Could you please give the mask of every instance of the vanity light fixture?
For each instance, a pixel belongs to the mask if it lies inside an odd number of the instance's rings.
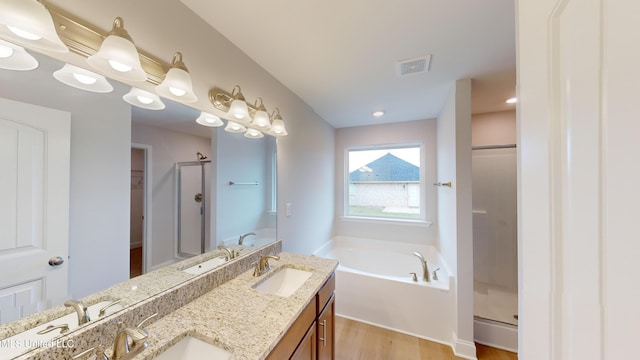
[[[197,123],[204,126],[213,127],[218,127],[224,125],[223,121],[217,116],[206,112],[202,111],[200,115],[196,120]]]
[[[156,88],[156,90],[161,96],[181,102],[189,103],[193,103],[197,101],[197,98],[192,89],[192,81],[187,68],[182,59],[182,55],[180,52],[176,52],[173,58],[171,68],[166,74],[164,80]]]
[[[373,116],[377,118],[384,116],[385,112],[381,110],[377,110],[372,113]]]
[[[244,137],[254,139],[263,138],[264,136],[264,134],[256,129],[250,128],[244,133]]]
[[[257,98],[254,107],[257,109],[254,114],[252,124],[260,128],[268,129],[271,125],[270,119],[266,109],[263,103],[262,98]],[[255,138],[255,135],[250,137]]]
[[[161,110],[165,108],[165,104],[161,100],[159,96],[155,94],[149,92],[138,88],[132,87],[128,93],[123,96],[123,100],[132,105],[142,108],[150,110]]]
[[[506,103],[510,104],[514,104],[517,103],[517,98],[515,97],[511,97],[513,98],[508,98],[510,99],[506,100]]]
[[[234,129],[234,124],[228,125],[225,129],[226,131],[239,132],[246,131],[247,126],[262,133],[278,137],[288,135],[282,118],[277,108],[270,117],[263,103],[262,98],[258,98],[253,105],[247,104],[241,90],[239,85],[235,85],[231,93],[216,87],[209,91],[209,99],[216,109],[226,113],[230,123],[243,126],[245,130]],[[246,137],[257,138],[249,133]],[[256,134],[252,130],[251,134]],[[244,109],[247,111],[245,116]],[[250,116],[253,115],[253,120]]]
[[[8,70],[28,71],[37,68],[39,64],[38,61],[23,48],[0,39],[0,68]]]
[[[232,121],[227,121],[227,125],[224,130],[231,133],[242,133],[247,131],[246,127],[242,125]]]
[[[53,75],[58,81],[75,88],[87,91],[101,93],[108,93],[114,90],[112,86],[104,76],[70,64],[65,64],[62,68],[54,72]]]
[[[271,117],[272,119],[272,123],[271,127],[267,133],[275,137],[281,137],[289,135],[286,130],[284,122],[279,112],[279,108],[275,108]]]
[[[42,50],[61,53],[66,53],[70,51],[58,35],[51,15],[44,4],[44,0],[2,0],[0,3],[0,37],[20,45]]]
[[[140,82],[146,81],[147,75],[141,65],[140,58],[136,47],[132,39],[124,27],[124,20],[120,17],[115,17],[113,24],[112,29],[102,43],[98,52],[88,57],[87,61],[90,65],[116,80]]]

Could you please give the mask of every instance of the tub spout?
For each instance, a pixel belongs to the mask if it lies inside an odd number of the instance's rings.
[[[413,255],[419,258],[420,261],[423,269],[423,281],[428,282],[430,282],[430,274],[428,268],[427,262],[423,256],[423,255],[417,252],[414,252]]]

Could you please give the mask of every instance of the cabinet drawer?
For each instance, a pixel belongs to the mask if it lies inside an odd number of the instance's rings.
[[[318,292],[316,296],[317,300],[317,305],[316,314],[320,314],[329,300],[333,294],[335,290],[335,273],[332,273],[328,279]]]

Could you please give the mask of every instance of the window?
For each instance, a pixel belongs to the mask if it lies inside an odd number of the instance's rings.
[[[388,145],[372,147],[347,149],[347,164],[348,172],[346,176],[347,192],[345,199],[345,216],[356,217],[414,220],[424,220],[423,201],[423,185],[422,146],[414,144],[392,146]]]

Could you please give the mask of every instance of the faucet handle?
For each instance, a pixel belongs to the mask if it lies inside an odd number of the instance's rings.
[[[158,312],[155,313],[142,320],[142,321],[135,327],[139,329],[141,328],[149,321],[155,318],[158,314]]]
[[[433,280],[437,280],[439,279],[438,274],[437,272],[441,269],[439,268],[435,269],[433,272],[433,277],[432,275]]]
[[[37,332],[38,335],[42,335],[50,332],[57,329],[60,329],[60,334],[63,334],[69,331],[69,325],[65,323],[66,324],[56,325],[50,325],[46,327],[46,328]]]
[[[412,272],[408,273],[413,276],[412,277],[413,282],[417,282],[418,281],[417,274],[418,273]]]

